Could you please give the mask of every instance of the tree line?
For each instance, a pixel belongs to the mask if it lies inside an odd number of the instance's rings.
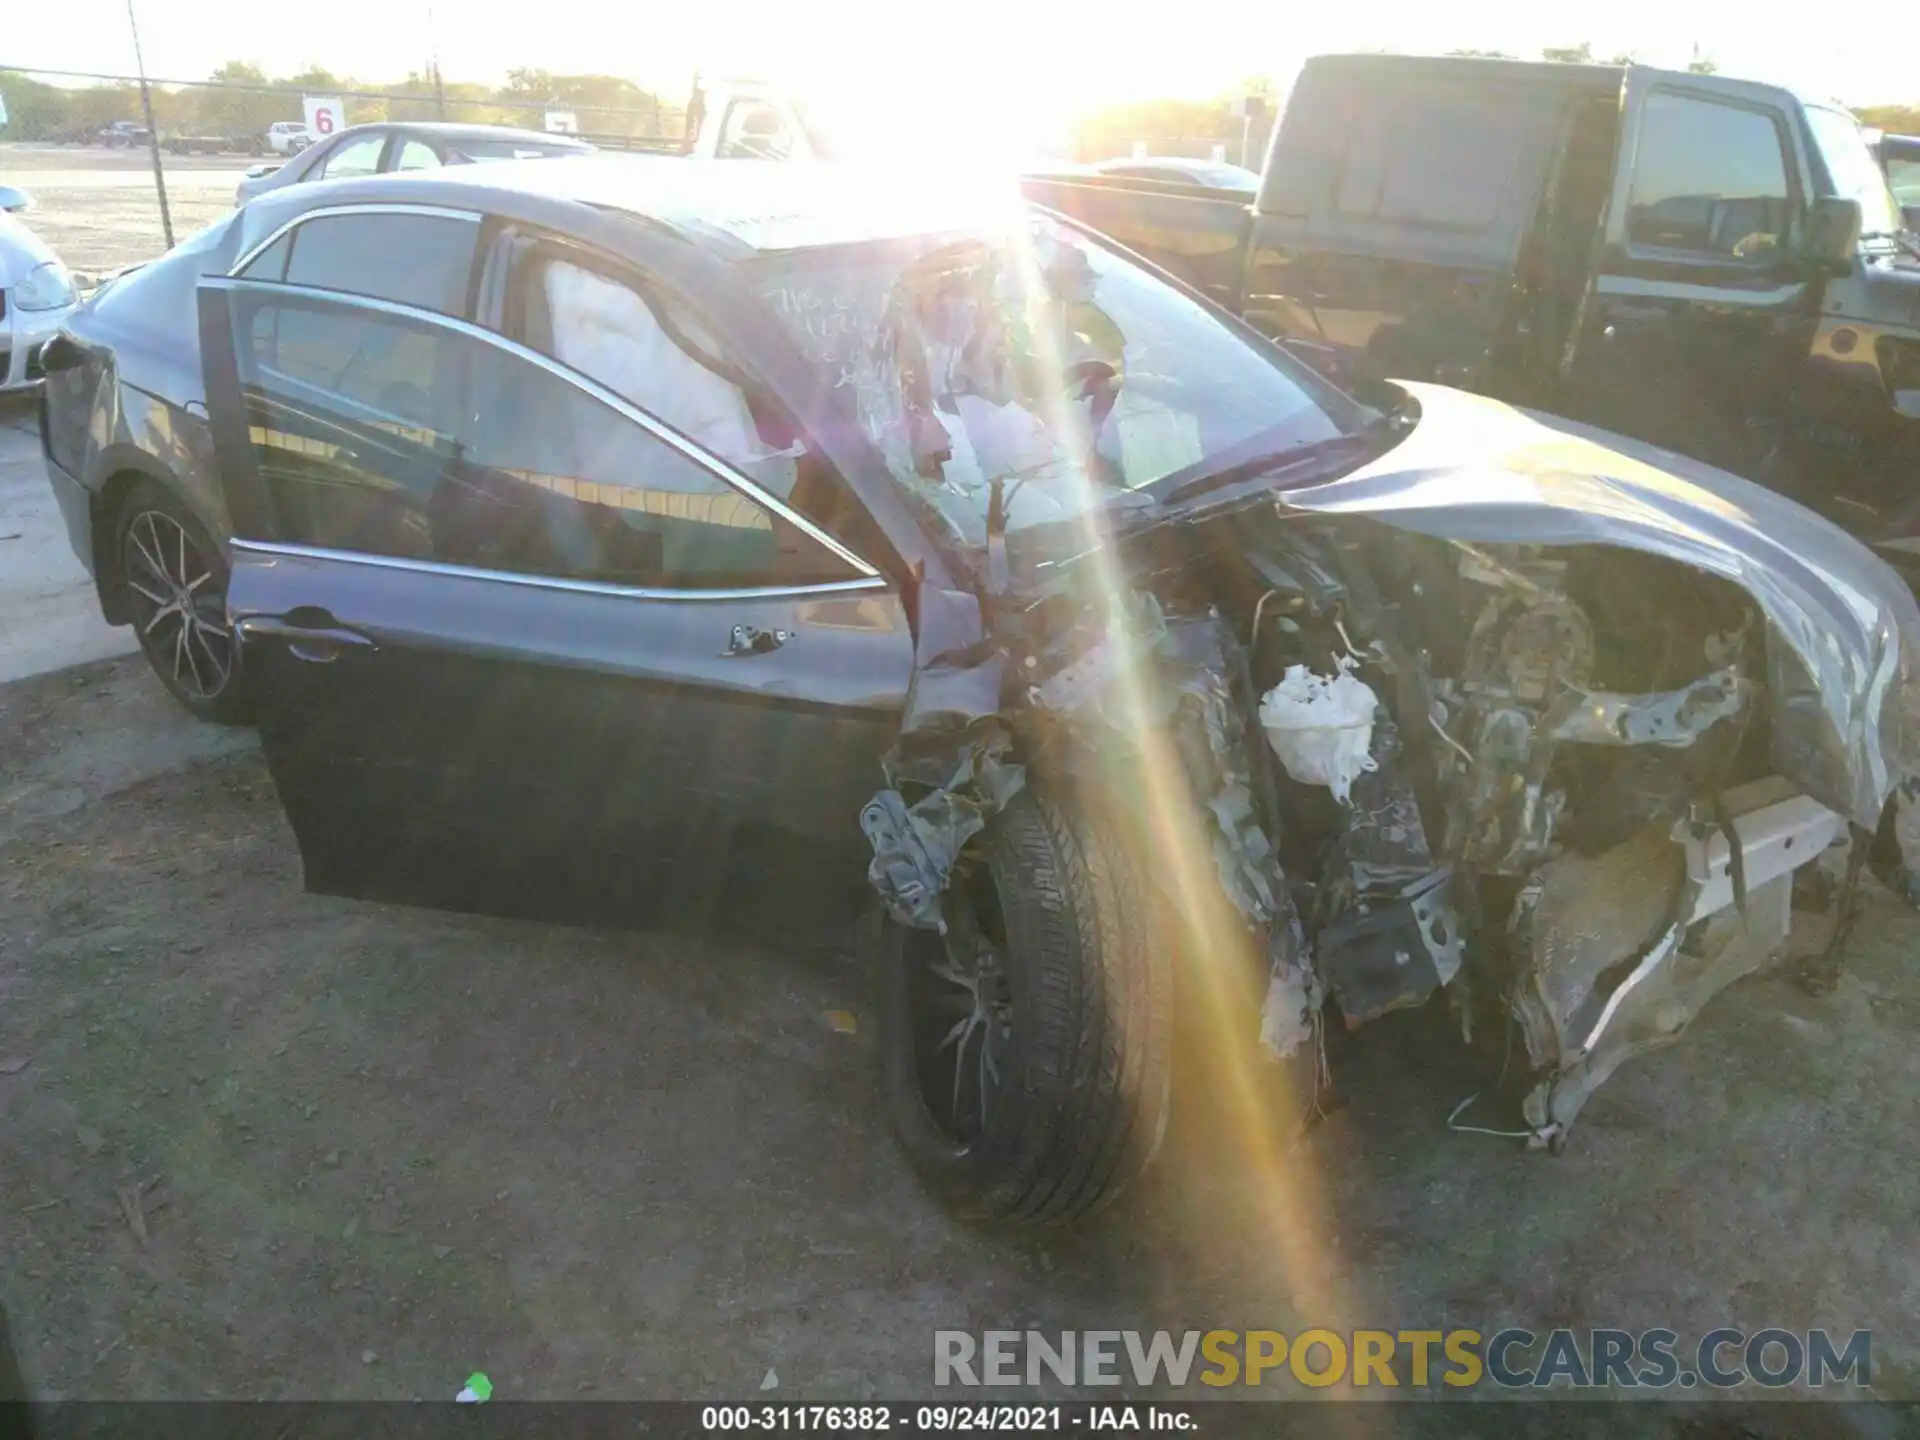
[[[430,72],[412,72],[398,85],[372,85],[315,66],[275,81],[254,64],[235,60],[217,67],[204,83],[151,87],[156,124],[162,135],[228,136],[238,141],[258,138],[275,121],[301,119],[301,94],[330,95],[348,91],[381,91],[385,98],[346,98],[348,123],[437,119],[541,128],[540,108],[575,111],[581,132],[617,136],[677,136],[684,123],[686,96],[664,97],[621,78],[601,75],[557,75],[534,67],[511,70],[503,87],[445,81]],[[1270,79],[1252,78],[1236,89],[1232,98],[1260,97],[1267,109],[1248,129],[1228,98],[1210,101],[1150,100],[1107,106],[1082,118],[1078,137],[1086,153],[1119,154],[1133,138],[1175,142],[1202,154],[1207,143],[1221,140],[1236,154],[1243,138],[1256,155],[1277,107],[1285,102]],[[142,122],[139,87],[129,82],[64,87],[10,72],[0,77],[9,122],[0,139],[86,141],[116,121]],[[1895,133],[1920,133],[1920,106],[1880,106],[1857,110],[1863,123]],[[1595,63],[1591,43],[1543,49],[1540,59],[1565,63]],[[1718,68],[1711,57],[1696,51],[1688,69],[1711,74]],[[1458,50],[1451,54],[1517,59],[1500,51]],[[1632,54],[1605,57],[1603,64],[1629,64]]]
[[[582,132],[627,136],[676,134],[684,116],[684,96],[670,100],[615,76],[565,76],[527,67],[510,71],[504,87],[442,81],[432,73],[412,72],[400,85],[370,85],[316,66],[274,81],[257,65],[236,61],[221,65],[202,83],[150,87],[156,127],[163,138],[171,135],[226,136],[238,140],[259,138],[273,122],[302,119],[301,96],[380,90],[386,98],[348,98],[344,101],[348,123],[435,119],[541,128],[541,108],[575,112]],[[9,122],[0,137],[10,140],[85,141],[117,121],[144,123],[139,86],[132,82],[102,83],[81,87],[56,85],[11,72],[0,76],[0,88]]]

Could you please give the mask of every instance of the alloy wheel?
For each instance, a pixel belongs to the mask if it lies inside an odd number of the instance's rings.
[[[997,907],[985,877],[977,874],[956,880],[948,895],[946,934],[918,936],[926,943],[916,946],[917,984],[916,1058],[924,1103],[939,1127],[960,1144],[972,1144],[986,1129],[1006,1080],[1014,1032],[1014,1005]]]
[[[224,584],[215,565],[184,526],[164,511],[144,510],[135,515],[123,531],[123,574],[137,634],[154,664],[184,696],[207,702],[221,695],[231,679],[234,660],[233,638],[226,621]]]

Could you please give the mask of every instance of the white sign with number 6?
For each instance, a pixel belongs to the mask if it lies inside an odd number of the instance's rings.
[[[305,124],[310,137],[316,142],[335,133],[346,126],[343,103],[339,97],[302,96]]]

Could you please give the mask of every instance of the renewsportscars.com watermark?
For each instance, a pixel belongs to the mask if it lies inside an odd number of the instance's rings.
[[[1278,1331],[935,1331],[933,1378],[936,1387],[1031,1386],[1052,1382],[1081,1386],[1251,1387],[1294,1384],[1319,1390],[1344,1383],[1357,1388],[1447,1387],[1685,1389],[1871,1383],[1871,1331],[1855,1330],[1841,1338],[1826,1330],[1716,1328],[1689,1345],[1674,1330],[1554,1329],[1542,1333],[1515,1327],[1484,1334],[1476,1330],[1307,1329],[1291,1334]]]

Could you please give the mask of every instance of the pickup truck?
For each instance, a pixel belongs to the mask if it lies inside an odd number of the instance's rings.
[[[1876,147],[1896,200],[1901,206],[1907,228],[1920,234],[1920,136],[1898,135],[1882,135]]]
[[[1906,228],[1874,151],[1851,113],[1765,83],[1639,67],[1344,54],[1308,61],[1277,128],[1256,198],[1163,184],[1037,174],[1022,181],[1025,195],[1119,240],[1337,379],[1369,392],[1388,379],[1443,382],[1638,437],[1785,489],[1915,567],[1920,557],[1920,241]]]

